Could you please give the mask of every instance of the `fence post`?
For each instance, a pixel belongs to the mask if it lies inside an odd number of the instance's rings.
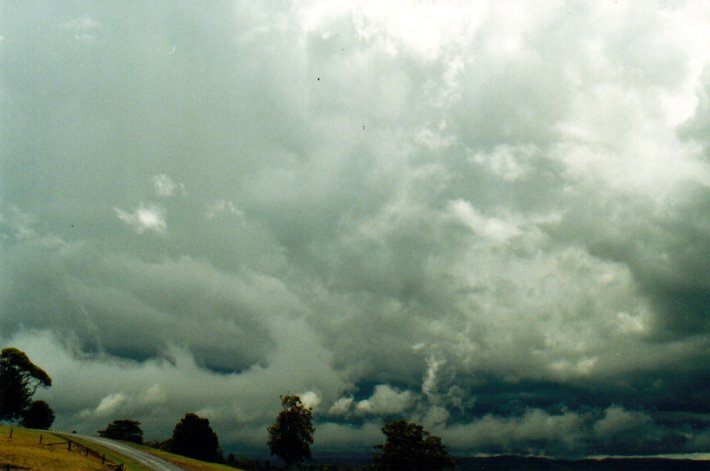
[[[102,465],[105,464],[105,454],[103,454],[102,457]]]
[[[89,457],[88,456],[89,452],[89,448],[87,447],[86,446],[85,456]]]
[[[70,440],[68,443],[67,451],[71,451],[72,442]]]
[[[39,438],[39,443],[41,446],[43,439],[43,435],[41,434]]]

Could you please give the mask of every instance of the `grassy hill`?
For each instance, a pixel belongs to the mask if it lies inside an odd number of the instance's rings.
[[[77,438],[71,447],[63,437],[53,435],[51,431],[26,429],[17,427],[0,426],[0,469],[5,470],[8,465],[14,470],[53,470],[58,471],[69,470],[106,471],[114,468],[119,464],[123,464],[126,471],[147,471],[144,466],[121,456],[114,452],[92,443],[86,443]],[[217,464],[203,462],[146,447],[139,447],[144,451],[151,453],[181,466],[190,471],[235,471],[235,468]]]
[[[75,446],[71,450],[64,440],[53,435],[49,432],[14,427],[0,426],[0,469],[5,469],[9,465],[11,469],[18,469],[73,470],[80,469],[102,471],[110,470],[110,465],[116,465],[124,462],[111,454],[106,455],[106,461],[102,460],[103,454],[99,457]],[[145,469],[134,463],[125,462],[125,467],[132,471],[141,471]]]

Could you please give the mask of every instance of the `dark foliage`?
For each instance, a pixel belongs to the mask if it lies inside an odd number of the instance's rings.
[[[169,438],[164,440],[149,440],[144,442],[143,444],[149,447],[161,450],[168,451],[172,451],[172,440],[173,439]]]
[[[441,439],[426,432],[421,425],[400,420],[384,424],[382,431],[386,437],[386,444],[374,446],[381,451],[372,457],[375,464],[375,469],[383,471],[436,471],[454,468],[455,462],[449,455],[445,446],[441,443]]]
[[[51,386],[51,379],[48,374],[39,367],[31,362],[25,353],[15,348],[10,347],[3,349],[0,353],[0,421],[8,421],[22,418],[23,413],[31,404],[31,398],[39,386],[47,387]]]
[[[21,423],[24,427],[38,429],[49,429],[55,418],[54,412],[46,401],[38,400],[32,402],[23,412]]]
[[[140,426],[140,422],[127,419],[122,419],[111,422],[104,430],[99,430],[98,433],[101,437],[137,443],[141,444],[143,441],[143,432]]]
[[[298,396],[281,396],[282,410],[278,415],[276,422],[268,428],[269,437],[268,442],[272,455],[280,457],[285,463],[287,467],[311,458],[310,446],[313,442],[313,434],[315,429],[312,423],[312,409],[306,407]]]
[[[710,469],[710,461],[692,460],[645,458],[588,459],[575,461],[569,460],[561,460],[538,457],[512,456],[496,456],[494,457],[477,457],[461,458],[458,463],[458,468],[462,471],[516,471],[520,470],[533,471],[676,471],[680,470],[684,471],[705,470]]]
[[[210,426],[208,419],[200,417],[193,413],[187,413],[175,427],[173,433],[171,441],[171,451],[178,454],[205,461],[216,462],[222,461],[222,456],[217,435]]]
[[[245,471],[277,471],[281,468],[274,466],[268,461],[260,461],[260,460],[248,457],[238,457],[230,453],[225,461],[226,465],[244,470]]]

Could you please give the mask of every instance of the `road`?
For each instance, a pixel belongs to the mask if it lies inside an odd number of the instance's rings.
[[[183,468],[174,464],[130,446],[114,440],[83,435],[69,434],[62,434],[68,439],[75,438],[79,438],[86,441],[91,442],[112,450],[137,462],[145,466],[152,471],[184,471]]]

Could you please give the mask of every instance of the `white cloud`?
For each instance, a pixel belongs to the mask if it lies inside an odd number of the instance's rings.
[[[479,152],[468,158],[473,162],[486,166],[496,175],[506,181],[514,181],[523,179],[529,175],[534,169],[534,163],[533,159],[541,152],[536,146],[528,144],[524,145],[512,146],[507,144],[503,144],[495,147],[494,151],[488,152]]]
[[[144,405],[156,406],[164,403],[168,396],[159,383],[155,383],[146,390],[140,394],[137,400],[141,405],[146,404]]]
[[[360,414],[381,415],[402,413],[408,409],[413,405],[416,396],[410,391],[402,391],[385,384],[376,385],[370,398],[357,402],[355,406],[355,411]]]
[[[321,402],[321,398],[316,392],[312,391],[308,391],[298,394],[303,404],[308,408],[316,410]]]
[[[328,413],[331,415],[338,416],[346,415],[350,412],[354,402],[354,398],[351,396],[347,397],[342,397],[336,400],[333,404],[329,409]]]
[[[233,215],[234,216],[241,217],[245,214],[231,201],[229,201],[222,199],[218,199],[214,203],[206,205],[207,210],[206,215],[208,219],[214,218],[221,214]]]
[[[185,194],[185,188],[183,183],[176,183],[168,176],[164,174],[154,175],[152,179],[156,195],[160,197],[171,197],[177,194]]]
[[[446,358],[437,352],[428,355],[426,359],[427,368],[425,374],[422,386],[422,393],[431,401],[436,401],[438,397],[438,387],[440,370],[446,363]]]
[[[107,417],[120,411],[120,409],[126,405],[129,399],[123,392],[110,394],[102,399],[92,414],[101,417]]]
[[[468,2],[451,2],[444,4],[433,4],[410,1],[394,3],[387,3],[372,1],[358,3],[354,11],[353,19],[358,35],[366,41],[377,45],[385,51],[394,56],[400,52],[417,54],[426,60],[436,60],[448,47],[464,41],[485,19],[485,13]]]
[[[114,208],[117,217],[135,230],[139,234],[148,231],[159,233],[165,232],[167,228],[167,224],[165,220],[165,210],[157,205],[151,204],[146,206],[142,202],[137,209],[132,213],[127,212],[119,208]]]
[[[495,242],[502,243],[521,234],[521,232],[516,224],[496,217],[487,217],[483,215],[474,207],[469,202],[462,200],[449,201],[449,207],[453,216],[467,226],[474,232]]]

